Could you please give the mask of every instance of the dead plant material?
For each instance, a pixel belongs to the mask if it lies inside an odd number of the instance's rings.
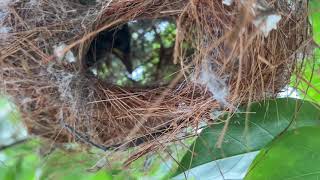
[[[82,5],[75,0],[48,0],[44,1],[30,0],[21,0],[8,5],[2,26],[11,30],[1,38],[0,48],[1,78],[1,91],[10,96],[20,109],[24,121],[30,133],[59,142],[71,142],[76,140],[92,145],[97,145],[106,149],[112,147],[116,150],[123,150],[130,146],[142,145],[141,149],[132,156],[132,161],[150,151],[165,147],[167,143],[185,136],[184,132],[186,127],[198,128],[200,122],[209,122],[211,112],[218,110],[234,111],[239,104],[275,96],[289,81],[290,76],[294,69],[298,56],[310,40],[307,19],[307,1],[290,1],[283,0],[275,1],[267,0],[265,8],[256,8],[259,1],[248,1],[248,5],[235,0],[231,6],[224,5],[221,0],[108,0],[92,5]],[[91,39],[99,32],[132,20],[164,17],[172,16],[177,18],[177,34],[175,48],[175,62],[181,63],[181,70],[171,85],[160,87],[132,88],[120,87],[110,84],[84,74],[84,56],[90,44]],[[254,25],[253,21],[262,20],[273,13],[282,17],[277,27],[266,36],[259,30],[264,24]],[[67,62],[57,57],[66,54],[69,49],[76,58],[76,62]],[[63,51],[55,53],[53,47],[63,44],[67,44]],[[191,48],[193,53],[188,53],[185,46]]]

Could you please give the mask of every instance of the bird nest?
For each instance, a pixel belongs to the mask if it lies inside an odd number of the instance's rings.
[[[109,0],[85,4],[72,0],[20,0],[10,3],[2,12],[2,31],[7,30],[1,37],[0,51],[1,75],[1,90],[15,102],[30,133],[62,143],[76,141],[103,149],[123,150],[131,146],[141,146],[133,156],[133,160],[147,152],[163,148],[168,143],[192,135],[202,123],[215,123],[214,111],[235,111],[240,104],[275,96],[290,80],[290,75],[297,69],[295,65],[310,41],[309,25],[307,21],[307,5],[306,1],[255,1],[188,0]],[[173,62],[181,65],[173,80],[166,84],[147,86],[119,86],[102,80],[86,73],[86,56],[91,42],[98,33],[134,20],[163,18],[170,17],[176,20],[177,26]],[[267,21],[271,18],[278,25],[271,31]],[[65,61],[70,55],[73,60]]]

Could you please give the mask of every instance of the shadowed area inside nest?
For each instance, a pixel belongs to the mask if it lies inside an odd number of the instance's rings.
[[[173,56],[176,32],[176,26],[174,18],[162,18],[160,19],[153,19],[129,21],[129,22],[110,28],[99,33],[94,37],[85,56],[85,68],[88,75],[94,76],[103,81],[111,84],[128,87],[159,86],[167,84],[174,78],[179,68],[178,65],[173,65]]]

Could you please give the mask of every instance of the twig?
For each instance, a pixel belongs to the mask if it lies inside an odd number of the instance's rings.
[[[24,138],[26,139],[22,139],[14,142],[8,145],[6,145],[0,146],[0,151],[2,151],[15,146],[21,144],[22,144],[28,141],[29,140],[31,139],[29,138]]]
[[[79,140],[83,142],[93,146],[104,151],[106,151],[110,148],[102,145],[97,144],[90,140],[91,139],[87,136],[82,134],[70,126],[64,123],[63,122],[63,126],[73,135]]]

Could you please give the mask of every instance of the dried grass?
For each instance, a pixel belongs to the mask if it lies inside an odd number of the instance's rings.
[[[76,139],[103,149],[113,147],[117,150],[123,150],[130,146],[142,144],[140,150],[133,154],[128,163],[148,152],[165,147],[167,143],[183,137],[187,134],[181,134],[186,127],[198,128],[200,122],[215,122],[210,117],[211,112],[217,110],[234,111],[239,104],[276,96],[279,91],[289,82],[291,73],[295,70],[295,66],[298,56],[310,42],[308,23],[306,1],[294,1],[291,5],[281,1],[268,1],[270,7],[274,8],[282,17],[277,29],[272,31],[266,38],[252,23],[255,18],[251,9],[237,1],[231,6],[224,6],[220,0],[201,0],[120,0],[106,1],[90,6],[81,5],[75,1],[63,0],[29,1],[16,1],[11,5],[2,24],[12,30],[0,44],[1,82],[0,87],[5,94],[10,95],[19,108],[29,132],[59,142],[70,142]],[[177,32],[174,61],[181,64],[181,70],[169,86],[161,87],[131,88],[114,86],[84,74],[84,56],[92,38],[102,30],[136,19],[157,18],[165,16],[177,17]],[[62,62],[54,54],[54,47],[61,43],[68,44],[63,53],[71,50],[77,57],[77,63]],[[193,50],[192,55],[185,52],[184,44],[191,46]],[[290,8],[293,4],[296,8]]]

